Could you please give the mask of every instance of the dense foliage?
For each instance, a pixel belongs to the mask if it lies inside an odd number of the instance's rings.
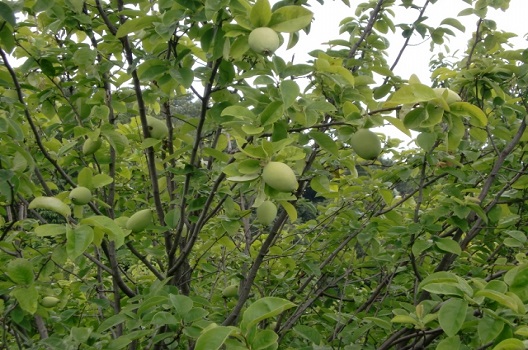
[[[428,26],[427,11],[446,2],[377,0],[365,2],[339,24],[343,36],[310,53],[311,61],[296,64],[265,50],[259,54],[249,48],[248,37],[253,28],[268,27],[279,33],[282,46],[295,47],[301,34],[308,33],[313,17],[308,0],[283,0],[272,5],[266,0],[20,0],[0,3],[0,274],[1,348],[16,349],[376,349],[524,349],[528,338],[527,171],[528,50],[511,48],[508,43],[513,34],[501,31],[487,16],[488,8],[508,9],[508,0],[467,0],[464,14],[476,19],[475,27],[466,29],[456,18],[447,18],[437,27]],[[438,58],[432,61],[432,85],[392,73],[397,62],[387,62],[388,32],[429,40],[433,49],[461,31],[475,32],[459,60]],[[351,145],[356,131],[390,124],[415,139],[416,148],[400,147],[400,141],[380,133],[382,154],[369,161],[358,156]],[[262,180],[262,169],[271,161],[286,164],[295,174],[283,190]],[[395,18],[396,6],[415,10],[416,18]],[[265,202],[269,209],[256,220],[256,208]],[[69,196],[78,185],[87,188]]]

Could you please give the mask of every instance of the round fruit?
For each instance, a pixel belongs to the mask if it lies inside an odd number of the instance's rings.
[[[264,168],[262,174],[262,178],[265,183],[272,188],[278,191],[283,192],[290,192],[295,191],[298,187],[298,183],[295,174],[291,168],[287,165],[283,163],[279,162],[269,162]]]
[[[86,204],[90,202],[92,198],[92,194],[90,190],[87,188],[82,186],[78,186],[70,192],[69,197],[72,203],[76,205],[82,205]]]
[[[152,223],[153,219],[152,210],[150,209],[145,209],[140,211],[139,211],[134,214],[127,220],[126,227],[128,229],[135,233],[143,231],[148,225]]]
[[[228,286],[222,291],[222,295],[224,298],[228,298],[237,297],[238,295],[238,290],[239,286],[237,284],[233,284]]]
[[[264,225],[269,225],[273,222],[277,215],[277,208],[275,204],[273,202],[269,201],[265,201],[256,209],[257,218],[260,223]]]
[[[149,129],[150,135],[152,138],[160,140],[165,138],[168,136],[169,132],[167,125],[162,121],[156,118],[149,116],[147,116],[147,124]]]
[[[453,103],[456,102],[461,101],[461,97],[454,91],[447,88],[434,88],[435,94],[436,94],[438,98],[442,98],[445,91],[447,90],[447,93],[446,102],[448,105]]]
[[[43,298],[42,299],[40,303],[41,303],[41,305],[48,308],[56,306],[60,301],[61,300],[57,298],[52,296],[47,296]]]
[[[258,53],[263,54],[270,54],[277,50],[280,45],[280,40],[278,35],[273,29],[266,27],[260,27],[253,30],[250,34],[248,39],[248,43],[252,50]]]
[[[95,153],[101,146],[103,141],[99,138],[95,141],[90,138],[87,138],[83,144],[82,151],[83,155],[91,155]]]
[[[377,158],[381,152],[381,143],[377,135],[373,132],[367,129],[361,129],[352,135],[350,142],[352,148],[362,159],[372,160]]]

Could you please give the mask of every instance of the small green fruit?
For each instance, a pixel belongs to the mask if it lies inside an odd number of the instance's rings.
[[[298,187],[298,183],[295,174],[291,168],[287,165],[283,163],[279,162],[269,162],[264,168],[262,174],[262,178],[265,183],[272,188],[278,191],[283,192],[291,192],[295,191]]]
[[[238,295],[238,290],[239,286],[237,284],[233,284],[228,286],[222,291],[222,296],[225,298],[230,298],[237,297]]]
[[[377,158],[381,152],[381,144],[380,140],[377,135],[373,132],[367,129],[361,129],[352,135],[350,142],[352,149],[362,158],[368,160],[372,160]]]
[[[273,29],[266,27],[260,27],[253,30],[250,34],[248,39],[248,43],[252,50],[258,53],[267,55],[275,52],[280,45],[280,40],[278,35]]]
[[[92,194],[90,190],[87,188],[82,186],[78,186],[70,192],[69,197],[72,203],[76,205],[84,205],[90,202],[92,198]]]
[[[95,153],[101,146],[103,141],[99,138],[95,141],[90,138],[87,138],[83,144],[82,149],[82,153],[85,155],[91,155]]]
[[[260,223],[264,225],[269,225],[273,222],[277,215],[277,208],[275,204],[273,202],[269,201],[265,201],[256,209],[257,218]]]
[[[165,138],[169,135],[169,130],[166,124],[162,121],[156,118],[149,116],[147,116],[147,124],[149,129],[150,135],[152,138],[160,140]]]
[[[52,296],[47,296],[43,298],[42,299],[40,303],[43,306],[47,308],[50,308],[56,306],[60,301],[61,300],[57,298]]]
[[[152,210],[150,209],[145,209],[140,211],[139,211],[134,214],[127,220],[126,227],[128,229],[135,233],[143,231],[146,227],[152,223],[153,219]]]
[[[447,90],[447,97],[445,97],[446,103],[449,105],[455,102],[461,101],[461,97],[454,91],[450,89],[446,88],[434,88],[435,94],[436,94],[438,98],[443,98],[445,90],[446,92]]]

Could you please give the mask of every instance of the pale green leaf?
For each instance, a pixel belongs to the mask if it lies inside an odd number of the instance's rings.
[[[292,5],[288,6],[281,7],[272,13],[272,16],[268,26],[278,32],[284,32],[291,33],[296,32],[303,29],[308,26],[311,22],[313,17],[313,13],[309,10],[301,6]]]
[[[272,15],[271,8],[270,4],[268,0],[257,0],[251,9],[250,14],[250,18],[251,24],[255,27],[263,27],[267,26],[270,20]]]
[[[159,21],[158,17],[150,16],[143,16],[138,18],[128,20],[119,27],[116,33],[116,37],[119,38],[123,37],[131,33],[136,32],[148,27],[151,27],[155,21]]]
[[[242,318],[240,327],[244,332],[248,330],[253,326],[265,319],[279,315],[282,312],[295,306],[293,303],[285,299],[280,298],[276,297],[265,297],[255,301],[255,302],[248,306],[248,307],[244,312]]]
[[[466,317],[466,312],[469,304],[465,300],[456,298],[451,298],[443,303],[439,311],[438,318],[439,323],[441,327],[448,336],[451,337],[455,336],[461,328]]]
[[[228,337],[235,332],[235,329],[231,327],[219,326],[212,326],[214,327],[207,328],[201,333],[196,342],[194,350],[216,350],[220,348]]]
[[[33,285],[26,287],[18,287],[12,290],[10,293],[17,301],[21,309],[31,314],[33,314],[37,311],[39,295],[37,290],[35,286]]]

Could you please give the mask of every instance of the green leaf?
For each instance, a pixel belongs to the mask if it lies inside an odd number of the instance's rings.
[[[294,327],[293,330],[300,335],[306,339],[311,343],[316,345],[320,345],[322,338],[320,334],[315,327],[311,327],[304,325],[301,324]]]
[[[461,22],[456,19],[452,18],[447,18],[441,21],[440,25],[448,25],[453,27],[461,31],[461,32],[465,32],[465,28],[461,23]]]
[[[412,137],[412,135],[409,129],[406,127],[401,119],[395,117],[385,116],[384,115],[384,119],[385,119],[388,121],[399,130],[409,137]]]
[[[300,89],[296,82],[291,80],[285,80],[280,83],[280,89],[282,97],[283,103],[283,108],[286,109],[292,105],[295,101],[300,93]]]
[[[112,219],[106,216],[99,215],[95,216],[92,216],[84,219],[79,223],[99,228],[107,234],[109,239],[115,242],[116,249],[120,247],[124,244],[124,239],[125,235],[121,227]]]
[[[10,294],[12,296],[17,300],[21,309],[31,314],[33,314],[37,311],[39,295],[37,290],[35,286],[32,285],[28,287],[18,287],[12,290]]]
[[[436,350],[459,350],[461,346],[462,345],[459,337],[457,336],[453,336],[455,337],[450,337],[446,338],[439,342],[436,348]]]
[[[420,102],[424,102],[436,99],[437,97],[435,91],[430,87],[426,85],[415,83],[417,84],[405,85],[403,86],[392,94],[388,100],[384,103],[383,107],[388,108],[408,104],[413,105]]]
[[[485,289],[483,289],[478,291],[473,295],[476,297],[482,296],[495,301],[504,306],[509,308],[515,312],[519,312],[518,306],[515,300],[514,299],[508,296],[503,293],[493,290]]]
[[[221,112],[221,116],[231,116],[244,120],[252,121],[256,119],[256,118],[255,114],[246,107],[236,105],[238,106],[231,106],[227,107]]]
[[[451,113],[461,116],[465,116],[470,117],[470,123],[475,126],[487,126],[488,120],[486,114],[478,107],[474,105],[467,102],[455,102],[449,105]]]
[[[10,27],[15,27],[16,25],[16,18],[14,12],[10,6],[3,1],[1,1],[0,4],[0,17],[4,20],[12,26]]]
[[[521,340],[513,338],[509,338],[511,339],[506,339],[502,341],[493,348],[492,350],[525,350],[526,348],[524,344]]]
[[[113,182],[113,178],[106,174],[96,174],[92,179],[92,184],[94,188],[99,188],[107,185]]]
[[[460,299],[456,298],[452,298],[443,303],[439,311],[438,318],[439,323],[441,327],[448,336],[451,337],[455,336],[461,328],[466,317],[466,313],[468,305],[467,301]]]
[[[459,255],[461,254],[461,249],[458,243],[450,238],[438,238],[435,240],[435,244],[437,248],[443,251]]]
[[[297,219],[297,211],[295,207],[295,206],[288,202],[284,201],[280,201],[279,203],[284,209],[287,213],[291,223],[295,222]]]
[[[253,303],[247,308],[243,314],[240,326],[243,332],[245,332],[258,323],[263,320],[277,315],[288,309],[290,309],[296,305],[285,299],[280,298],[276,297],[265,297],[260,299],[259,299]]]
[[[97,330],[97,333],[101,333],[117,325],[122,323],[129,318],[127,315],[123,314],[115,314],[117,315],[113,315],[108,318],[107,318],[101,322]]]
[[[433,147],[435,144],[437,139],[435,133],[422,132],[417,136],[416,141],[417,145],[421,148],[426,151],[430,151]]]
[[[336,156],[338,155],[338,147],[336,143],[331,137],[326,134],[322,132],[316,131],[311,131],[310,133],[309,131],[309,136],[314,139],[317,144],[324,149],[332,154]]]
[[[283,114],[283,102],[281,101],[273,101],[267,105],[265,109],[261,112],[260,117],[261,124],[264,126],[273,124],[277,121],[282,118]]]
[[[65,234],[66,232],[66,226],[63,224],[45,224],[39,226],[35,228],[34,232],[35,232],[37,236],[42,237],[52,237]]]
[[[509,290],[519,296],[520,299],[524,302],[528,301],[528,265],[522,265],[511,270],[506,274],[505,278],[505,282],[509,284],[510,287]]]
[[[7,265],[5,273],[12,281],[18,285],[29,285],[33,283],[34,277],[33,271],[33,267],[32,263],[28,260],[23,258],[17,258],[9,261]]]
[[[73,228],[69,226],[67,228],[66,235],[67,241],[66,246],[66,250],[69,258],[73,260],[79,256],[83,254],[88,247],[93,241],[94,237],[94,231],[90,226],[84,225]]]
[[[119,38],[123,37],[131,33],[136,32],[153,25],[154,21],[155,22],[160,20],[156,17],[152,16],[144,16],[137,18],[128,20],[119,27],[116,33],[116,37]]]
[[[485,344],[494,340],[502,331],[504,327],[504,321],[487,315],[484,315],[478,322],[477,331],[480,341]]]
[[[77,185],[80,186],[86,187],[92,190],[93,186],[92,180],[93,176],[93,172],[91,168],[86,167],[82,169],[78,172],[77,179]]]
[[[207,328],[201,333],[196,342],[195,350],[215,350],[219,349],[224,343],[229,336],[236,332],[236,328],[230,327],[220,326],[214,325],[213,327]]]
[[[251,339],[250,344],[252,350],[270,350],[278,348],[278,335],[273,331],[269,329],[265,329],[256,333],[255,337]]]
[[[251,9],[250,14],[250,21],[254,27],[263,27],[267,26],[270,20],[272,15],[271,8],[270,4],[268,0],[257,0]]]
[[[308,26],[311,22],[313,17],[313,13],[309,10],[301,6],[292,5],[290,6],[285,6],[281,7],[272,13],[272,16],[268,26],[278,32],[284,32],[291,33],[296,32],[303,29]]]
[[[193,300],[189,297],[184,295],[180,295],[170,294],[169,297],[170,302],[177,314],[183,317],[184,316],[193,308]]]
[[[413,317],[409,315],[395,315],[391,320],[392,323],[398,323],[411,324],[418,325],[418,320]]]

